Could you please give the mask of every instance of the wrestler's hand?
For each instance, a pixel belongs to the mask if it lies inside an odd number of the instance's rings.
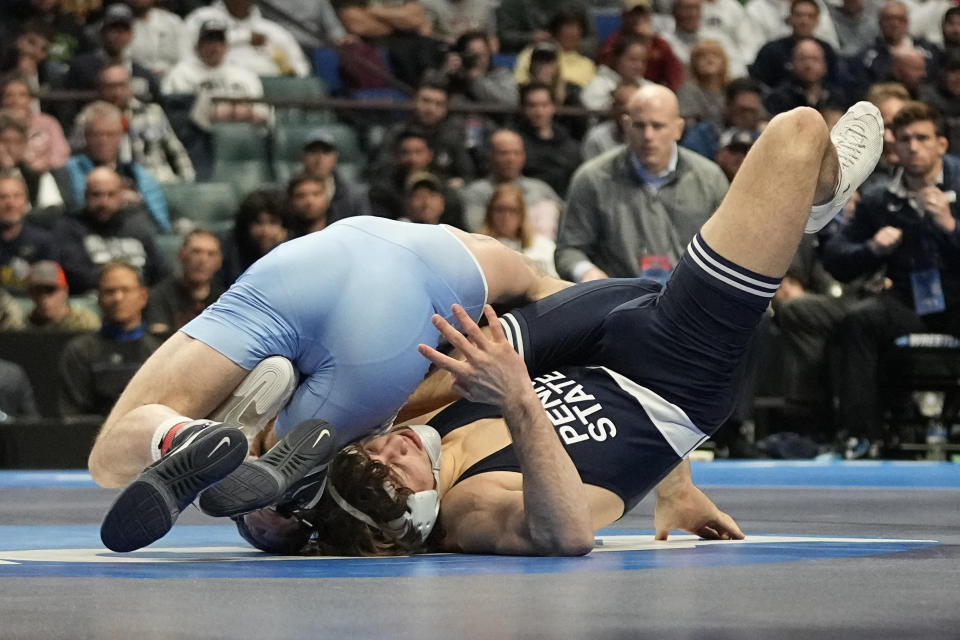
[[[502,407],[520,391],[532,390],[532,384],[523,361],[506,339],[495,313],[488,304],[483,309],[489,325],[489,335],[485,334],[460,305],[454,304],[451,311],[463,327],[466,337],[436,313],[432,318],[433,323],[444,337],[462,354],[464,360],[456,360],[424,344],[418,346],[419,352],[437,366],[451,373],[454,377],[453,391],[471,401]]]
[[[710,540],[744,539],[744,535],[734,520],[727,514],[719,510],[709,498],[692,483],[683,489],[666,497],[659,495],[654,509],[655,540],[666,540],[670,530],[682,530]]]

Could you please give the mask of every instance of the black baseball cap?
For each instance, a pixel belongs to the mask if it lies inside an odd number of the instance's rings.
[[[228,28],[226,23],[218,19],[208,19],[202,23],[199,31],[198,40],[201,40],[209,38],[215,38],[226,39],[226,35]]]
[[[125,4],[119,3],[111,5],[105,9],[101,25],[101,29],[113,26],[121,25],[129,28],[133,25],[134,17],[132,10]]]

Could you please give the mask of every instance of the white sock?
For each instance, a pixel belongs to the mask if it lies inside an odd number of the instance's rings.
[[[161,422],[154,432],[151,441],[150,450],[153,461],[159,460],[161,456],[161,444],[168,431],[175,426],[183,423],[192,422],[194,419],[184,416],[174,416]]]

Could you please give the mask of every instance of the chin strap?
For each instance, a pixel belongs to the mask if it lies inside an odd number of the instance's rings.
[[[368,515],[347,502],[337,490],[328,476],[325,489],[339,507],[354,518],[387,534],[395,537],[402,535],[412,527],[419,533],[421,541],[425,541],[435,525],[439,510],[439,492],[435,489],[413,493],[408,497],[406,512],[401,516],[382,525],[376,522]],[[430,459],[435,482],[435,487],[439,485],[439,476],[441,449],[439,433],[431,427],[424,425],[416,425],[409,428],[419,436]],[[389,485],[385,488],[392,495],[394,490]]]

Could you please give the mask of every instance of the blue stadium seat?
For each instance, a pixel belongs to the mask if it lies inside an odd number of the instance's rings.
[[[331,93],[335,95],[339,93],[342,87],[342,82],[339,72],[339,56],[336,50],[331,48],[322,47],[314,50],[312,56],[315,74],[325,82]]]
[[[598,42],[600,45],[608,38],[610,34],[618,30],[621,25],[621,10],[614,8],[599,8],[591,10],[595,30],[597,34]]]
[[[513,54],[496,53],[491,56],[491,65],[497,67],[502,67],[512,71],[514,70],[516,63],[517,56]]]
[[[408,96],[399,90],[387,88],[369,88],[365,89],[356,89],[351,92],[351,97],[360,100],[388,100],[396,102],[404,102],[410,99]]]

